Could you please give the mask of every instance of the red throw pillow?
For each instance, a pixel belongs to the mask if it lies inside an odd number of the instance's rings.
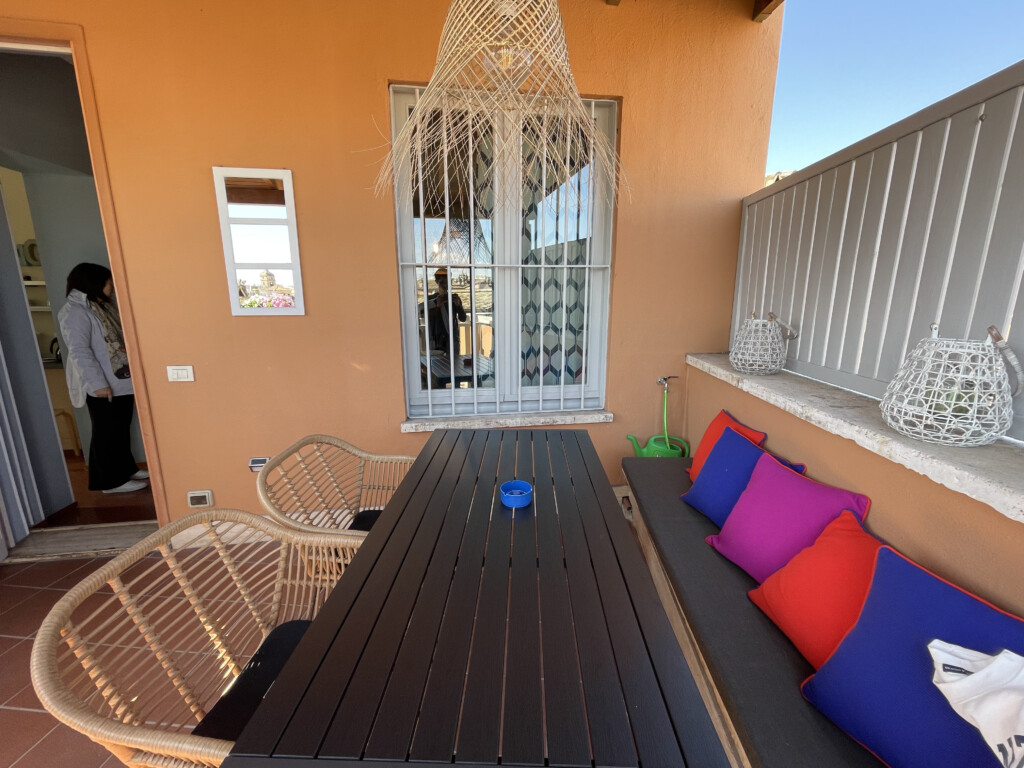
[[[796,554],[788,564],[770,576],[759,586],[748,593],[751,599],[790,639],[816,670],[825,662],[847,633],[856,623],[871,585],[877,554],[883,543],[865,531],[853,512],[845,510],[824,529],[813,545]]]
[[[696,450],[693,455],[693,460],[689,472],[691,480],[695,480],[708,456],[726,428],[730,428],[747,438],[756,445],[761,446],[766,438],[766,434],[748,427],[735,420],[727,411],[722,410],[714,419],[704,433]]]

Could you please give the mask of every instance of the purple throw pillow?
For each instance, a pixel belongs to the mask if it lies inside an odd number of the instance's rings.
[[[707,542],[724,556],[741,567],[760,583],[785,564],[800,551],[812,545],[827,525],[848,508],[863,522],[871,501],[864,495],[816,482],[780,465],[774,458],[766,454],[758,460],[747,486],[728,517],[719,534],[708,537]]]

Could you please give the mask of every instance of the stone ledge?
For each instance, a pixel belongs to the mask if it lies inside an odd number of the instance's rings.
[[[686,357],[687,364],[829,432],[851,440],[874,453],[921,474],[946,487],[989,505],[1011,519],[1024,522],[1024,447],[1011,441],[1000,441],[988,446],[961,448],[931,444],[906,438],[889,428],[883,421],[877,400],[785,371],[772,376],[741,375],[730,366],[727,354],[691,354]]]
[[[401,424],[401,432],[427,432],[439,429],[481,429],[511,427],[543,427],[565,425],[612,422],[614,418],[613,413],[602,410],[476,415],[408,419]]]

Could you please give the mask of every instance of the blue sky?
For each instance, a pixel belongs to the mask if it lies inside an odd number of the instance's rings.
[[[1024,58],[1024,0],[785,0],[781,50],[766,173],[803,168]]]

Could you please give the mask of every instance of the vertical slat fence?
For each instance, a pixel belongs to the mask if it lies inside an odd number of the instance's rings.
[[[1024,178],[1024,61],[744,200],[744,206],[732,324],[733,338],[745,317],[773,312],[800,330],[800,337],[789,345],[788,370],[879,398],[905,356],[937,321],[943,336],[981,339],[990,323],[999,326],[1019,356],[1024,355]],[[1016,403],[1018,418],[1009,436],[1024,440],[1024,402]]]

